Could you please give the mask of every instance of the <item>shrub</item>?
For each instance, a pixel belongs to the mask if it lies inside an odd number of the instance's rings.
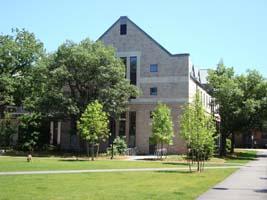
[[[124,155],[127,149],[126,139],[124,135],[124,137],[119,137],[119,136],[115,138],[113,142],[113,155]],[[112,144],[107,150],[107,154],[110,155],[112,154]]]
[[[230,153],[231,151],[231,144],[232,144],[231,140],[227,138],[226,141],[226,149],[227,153]]]

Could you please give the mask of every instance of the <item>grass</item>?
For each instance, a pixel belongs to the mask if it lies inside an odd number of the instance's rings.
[[[231,174],[236,169],[210,169],[200,173],[176,172],[139,172],[103,173],[74,174],[40,175],[31,175],[9,176],[4,176],[0,177],[0,200],[54,200],[81,200],[114,199],[118,200],[123,199],[131,200],[154,199],[179,199],[183,200],[194,199],[205,191]]]
[[[26,162],[26,157],[0,156],[0,171],[26,171],[49,170],[63,170],[86,169],[109,169],[132,168],[145,168],[180,167],[187,167],[187,163],[183,158],[183,156],[169,156],[166,160],[160,161],[136,161],[114,160],[102,159],[95,161],[89,161],[85,159],[76,160],[75,158],[49,157],[34,157],[31,163]],[[227,157],[223,159],[221,158],[212,158],[208,163],[207,161],[206,166],[225,166],[239,164],[243,164],[251,160],[255,159],[256,155],[256,151],[237,151],[236,154]]]
[[[224,158],[226,161],[226,163],[230,163],[229,162],[233,163],[237,163],[244,164],[248,162],[256,159],[256,154],[258,153],[254,150],[236,150],[236,152],[232,155],[228,156]]]
[[[132,199],[136,200],[143,199],[180,199],[185,200],[190,199],[194,199],[217,183],[224,179],[237,169],[207,169],[201,173],[190,173],[187,171],[136,172],[93,173],[73,174],[24,175],[0,176],[0,200],[71,200],[88,199],[92,200],[119,199]],[[167,160],[161,161],[135,161],[109,160],[101,159],[93,162],[86,160],[77,160],[74,158],[50,157],[34,157],[31,163],[26,162],[26,157],[0,156],[0,171],[60,170],[77,169],[109,169],[128,168],[187,167],[187,165],[182,156],[170,156]],[[213,158],[207,165],[214,166],[218,166],[233,164],[243,164],[256,158],[256,151],[238,151],[234,155],[224,158]]]

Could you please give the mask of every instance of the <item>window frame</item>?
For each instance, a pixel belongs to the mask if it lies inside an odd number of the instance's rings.
[[[153,73],[158,72],[158,64],[150,64],[149,70],[151,70],[149,71]]]
[[[157,87],[151,87],[150,90],[150,96],[157,96],[158,92]],[[155,90],[154,92],[152,91]]]
[[[120,35],[127,35],[127,24],[120,24]]]

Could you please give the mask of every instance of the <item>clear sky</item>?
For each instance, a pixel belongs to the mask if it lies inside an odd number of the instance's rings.
[[[93,0],[0,0],[0,33],[5,34],[10,33],[12,27],[24,28],[34,33],[44,44],[48,52],[54,51],[63,42],[67,39],[77,42],[87,37],[94,41],[121,16],[127,16],[151,36],[172,53],[190,53],[192,62],[200,68],[210,68],[215,66],[221,58],[227,66],[233,66],[238,73],[242,73],[249,69],[257,69],[267,78],[267,0],[180,0]]]

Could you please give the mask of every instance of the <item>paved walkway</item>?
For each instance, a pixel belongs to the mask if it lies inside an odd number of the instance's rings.
[[[198,200],[267,200],[267,150],[259,150],[258,153],[258,158],[256,161],[252,161],[230,176],[199,197]]]
[[[0,176],[9,175],[21,175],[40,174],[67,174],[86,173],[96,173],[115,172],[133,172],[152,171],[183,171],[188,170],[188,167],[180,167],[178,168],[140,168],[120,169],[106,169],[78,170],[59,170],[39,171],[27,171],[7,172],[0,172]],[[240,166],[215,166],[213,167],[205,167],[205,169],[216,169],[235,168],[240,168]]]

